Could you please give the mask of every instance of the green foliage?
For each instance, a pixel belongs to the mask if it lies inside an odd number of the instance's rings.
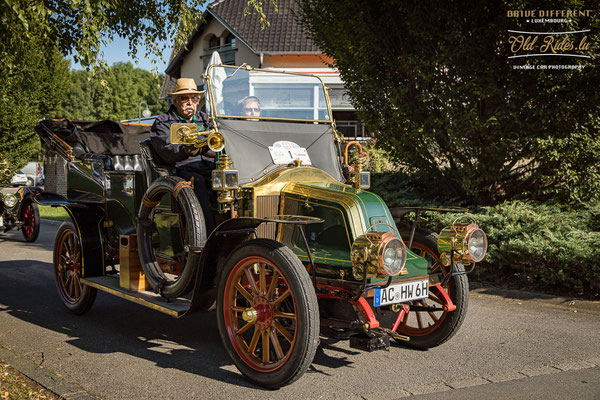
[[[56,114],[56,117],[79,120],[100,120],[107,119],[116,120],[133,119],[138,117],[140,102],[146,102],[153,115],[164,112],[167,107],[166,101],[158,99],[160,91],[160,85],[162,78],[140,68],[134,68],[131,63],[115,63],[112,67],[108,67],[100,73],[94,73],[86,71],[71,71],[71,84],[69,92]]]
[[[45,33],[47,28],[34,19],[26,25],[12,10],[22,5],[17,1],[0,0],[0,8],[1,12],[0,29],[3,33],[0,43],[0,104],[0,158],[10,164],[11,175],[29,161],[41,159],[39,139],[32,129],[41,118],[52,115],[65,94],[68,86],[68,62],[63,58],[54,42]],[[35,13],[36,4],[27,9]],[[3,35],[10,29],[10,35]]]
[[[527,30],[532,27],[522,19],[507,18],[507,10],[554,9],[597,9],[597,2],[589,0],[532,1],[508,0],[493,2],[470,2],[383,0],[366,1],[302,0],[302,21],[320,48],[334,59],[361,119],[377,134],[378,144],[390,152],[406,171],[424,174],[423,185],[439,195],[478,204],[493,204],[509,199],[551,199],[573,202],[600,198],[600,75],[600,44],[597,38],[600,21],[598,12],[588,18],[573,18],[555,30],[571,31],[591,29],[589,59],[558,57],[529,58],[528,63],[585,64],[584,70],[526,71],[513,69],[514,61],[509,59],[508,30]]]
[[[488,236],[489,248],[485,260],[476,266],[474,273],[476,279],[507,285],[516,285],[530,289],[600,299],[600,201],[584,203],[573,209],[562,206],[518,201],[511,201],[488,207],[483,207],[471,213]],[[427,213],[422,225],[439,232],[444,226],[448,226],[457,218],[456,214]]]
[[[27,2],[23,0],[0,0],[1,15],[0,28],[3,40],[8,37],[9,46],[19,47],[18,42],[25,42],[34,36],[39,34],[52,38],[58,45],[61,52],[67,55],[73,54],[76,61],[87,67],[101,65],[102,55],[100,51],[101,46],[110,43],[117,35],[129,39],[129,53],[133,58],[137,57],[137,47],[141,45],[145,48],[145,57],[155,61],[160,58],[167,45],[174,38],[174,47],[178,48],[184,45],[188,37],[197,26],[202,16],[207,0],[122,0],[115,1],[99,0],[52,0]],[[267,24],[266,17],[263,11],[263,3],[267,0],[248,0],[248,9],[257,13],[263,26]],[[33,26],[43,27],[43,32],[32,33],[29,29]],[[20,36],[12,33],[14,27],[27,33]]]

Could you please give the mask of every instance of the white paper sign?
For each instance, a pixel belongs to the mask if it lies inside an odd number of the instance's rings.
[[[312,164],[306,149],[301,147],[294,142],[286,141],[279,141],[268,147],[274,164],[279,165],[287,165],[292,163],[296,159],[301,160],[303,165],[312,165]]]

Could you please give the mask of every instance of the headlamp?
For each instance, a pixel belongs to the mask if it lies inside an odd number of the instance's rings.
[[[3,201],[4,205],[8,208],[13,208],[18,202],[17,198],[15,195],[11,194],[4,194],[3,197]]]
[[[351,250],[351,258],[353,266],[353,274],[355,279],[359,280],[363,278],[366,270],[367,275],[378,275],[393,276],[402,274],[406,260],[406,249],[403,243],[394,233],[390,232],[371,231],[358,237],[353,244]]]
[[[454,252],[454,261],[464,264],[469,264],[482,261],[486,254],[487,250],[487,238],[484,231],[475,223],[456,223],[443,229],[440,233],[438,240],[438,250],[442,264],[446,266],[450,265],[451,259],[451,253]]]

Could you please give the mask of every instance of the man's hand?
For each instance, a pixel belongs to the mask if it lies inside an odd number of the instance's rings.
[[[192,145],[187,145],[189,146],[184,146],[184,150],[187,155],[191,157],[193,156],[197,156],[199,153],[201,149]]]

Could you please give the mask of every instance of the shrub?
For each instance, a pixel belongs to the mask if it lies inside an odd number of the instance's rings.
[[[476,267],[473,277],[478,280],[490,281],[511,286],[516,284],[529,289],[599,299],[600,292],[600,202],[582,204],[574,210],[560,205],[538,204],[520,201],[511,201],[488,207],[477,208],[472,214],[488,236],[489,248],[485,260]],[[427,213],[422,224],[438,232],[457,218],[456,214]]]

